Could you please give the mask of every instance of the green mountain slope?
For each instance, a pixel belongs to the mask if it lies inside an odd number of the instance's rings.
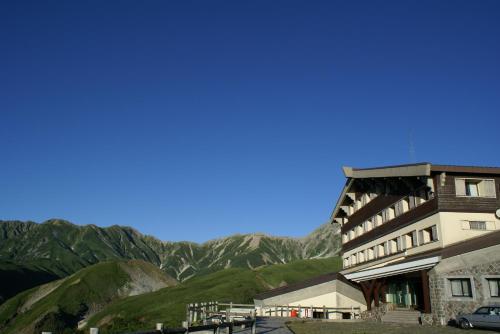
[[[52,331],[56,333],[73,333],[79,321],[83,321],[104,308],[111,302],[130,296],[155,291],[164,287],[177,285],[177,281],[167,275],[152,264],[137,260],[105,262],[94,265],[81,270],[74,274],[63,279],[51,282],[21,293],[0,306],[0,332],[5,334],[12,333],[38,333],[44,330]]]
[[[0,262],[0,304],[6,300],[20,292],[35,286],[39,285],[58,279],[58,276],[45,270],[42,266],[31,265],[29,264],[21,265],[8,262]]]
[[[232,268],[220,271],[204,276],[196,277],[177,286],[159,290],[153,293],[122,299],[111,304],[103,310],[90,318],[88,326],[99,326],[101,333],[120,333],[143,329],[153,329],[156,323],[160,322],[172,327],[178,327],[185,318],[185,306],[189,303],[216,300],[220,302],[253,303],[253,298],[256,294],[269,289],[307,279],[319,275],[339,270],[341,266],[340,257],[333,258],[295,261],[287,264],[270,265],[253,270],[241,268]]]
[[[87,266],[104,261],[122,259],[140,259],[154,264],[179,281],[183,281],[197,275],[210,273],[226,268],[255,268],[263,265],[283,263],[301,259],[326,257],[336,255],[341,247],[337,228],[329,224],[325,224],[308,236],[302,239],[281,237],[273,237],[261,234],[236,235],[199,244],[188,242],[163,242],[151,236],[145,236],[130,227],[113,226],[106,228],[101,228],[94,225],[78,226],[63,220],[50,220],[41,224],[30,222],[8,221],[0,221],[0,261],[8,261],[14,264],[28,264],[44,272],[63,277]]]

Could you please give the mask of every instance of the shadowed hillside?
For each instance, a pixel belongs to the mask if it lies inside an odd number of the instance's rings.
[[[176,285],[177,281],[167,275],[152,264],[138,260],[131,261],[105,262],[90,266],[66,278],[48,283],[21,293],[0,306],[0,333],[39,333],[45,330],[57,333],[73,333],[80,321],[84,324],[87,318],[103,309],[110,303],[125,297],[137,295]]]

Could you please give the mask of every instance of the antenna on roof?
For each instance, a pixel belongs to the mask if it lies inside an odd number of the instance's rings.
[[[414,129],[410,130],[409,139],[409,154],[410,162],[412,163],[416,163],[416,155],[414,142],[413,135],[413,130]]]

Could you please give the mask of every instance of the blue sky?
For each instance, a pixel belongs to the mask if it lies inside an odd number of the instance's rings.
[[[500,1],[131,1],[1,1],[0,12],[0,219],[43,220],[58,216],[78,224],[129,225],[161,239],[202,241],[235,233],[262,232],[276,235],[303,236],[327,220],[344,182],[341,165],[363,167],[424,161],[447,164],[500,166],[499,148],[500,70]]]

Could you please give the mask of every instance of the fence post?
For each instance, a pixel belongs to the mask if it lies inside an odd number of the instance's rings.
[[[186,319],[187,327],[189,327],[189,325],[191,322],[191,304],[187,304],[186,307]]]
[[[278,307],[279,306],[275,305],[275,316],[278,317]]]
[[[302,318],[302,309],[300,303],[298,306],[298,317],[301,318]]]
[[[194,324],[197,320],[198,310],[198,303],[195,303],[194,306],[193,318],[193,322]]]
[[[99,333],[99,329],[97,328],[90,328],[90,334],[97,334]]]
[[[256,334],[256,318],[254,318],[254,320],[252,324],[251,330],[251,334]]]
[[[324,319],[327,319],[327,314],[326,307],[327,306],[323,305],[323,313]]]
[[[287,304],[287,309],[286,313],[287,317],[291,317],[290,316],[289,304]]]

